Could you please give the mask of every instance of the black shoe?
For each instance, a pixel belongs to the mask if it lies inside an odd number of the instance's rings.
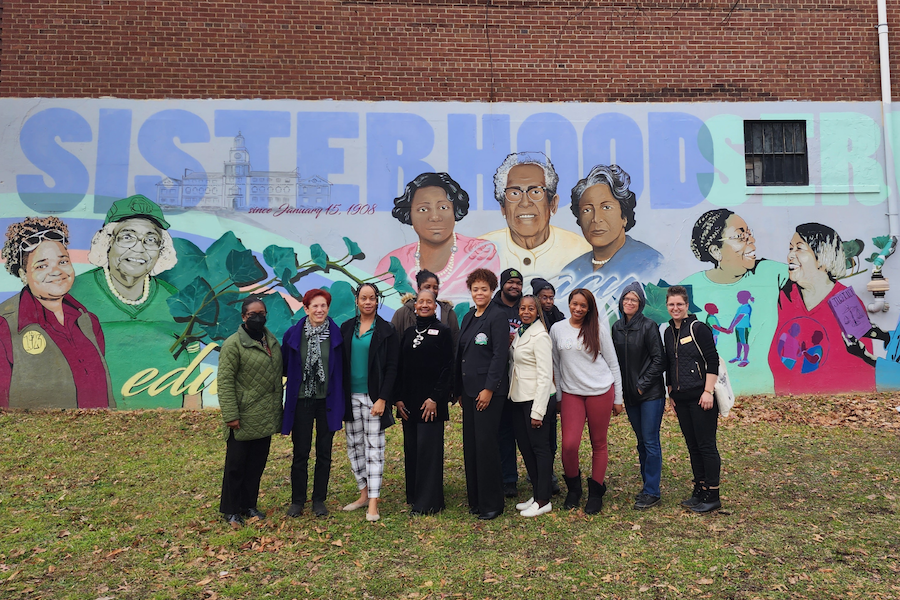
[[[510,498],[514,498],[518,496],[517,482],[512,482],[503,484],[503,489],[505,497]]]
[[[690,510],[696,513],[707,513],[717,509],[721,508],[721,504],[718,487],[703,487],[700,493],[699,502],[695,505],[690,507]]]
[[[695,482],[694,485],[691,496],[681,501],[680,506],[687,508],[691,508],[697,505],[700,501],[699,497],[703,486],[703,482]]]
[[[238,529],[244,525],[244,520],[240,514],[223,514],[223,516],[227,524],[228,524],[234,529]]]
[[[566,497],[564,501],[564,507],[569,510],[578,508],[579,506],[583,491],[582,492],[581,472],[575,477],[571,477],[563,476],[568,489]]]
[[[555,496],[561,494],[561,490],[557,476],[553,473],[551,477],[551,495]]]
[[[601,511],[603,504],[603,496],[606,494],[607,486],[603,483],[596,482],[593,478],[588,478],[588,484],[589,496],[585,506],[584,511],[587,514],[596,514]]]
[[[249,518],[256,518],[260,520],[264,520],[266,518],[266,514],[260,511],[256,507],[250,508],[242,512],[242,516]]]
[[[502,511],[492,511],[480,514],[478,517],[479,520],[492,520],[496,518],[502,514]]]
[[[468,511],[470,515],[477,515],[481,512],[479,507],[470,507]]]
[[[633,507],[636,510],[644,510],[652,507],[657,505],[661,503],[661,497],[641,493],[637,499]]]
[[[323,501],[313,501],[312,506],[313,513],[318,517],[322,517],[327,516],[329,512]]]
[[[286,515],[293,518],[298,517],[302,514],[304,505],[303,503],[292,503],[287,510]]]

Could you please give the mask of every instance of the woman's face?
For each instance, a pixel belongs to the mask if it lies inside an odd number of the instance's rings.
[[[669,314],[675,321],[680,321],[686,318],[688,313],[688,305],[686,299],[680,295],[672,295],[667,298],[666,305]]]
[[[590,186],[583,194],[579,203],[580,218],[579,218],[584,238],[595,248],[602,248],[624,239],[627,221],[623,218],[620,203],[612,194],[609,188],[603,184]]]
[[[628,317],[633,317],[638,311],[640,304],[640,300],[635,292],[628,292],[623,298],[622,302],[624,314]]]
[[[575,324],[581,324],[588,313],[589,307],[587,299],[581,294],[575,294],[569,302],[569,309],[572,320]]]
[[[444,189],[436,186],[431,186],[418,189],[414,194],[411,203],[411,216],[412,226],[422,242],[433,244],[439,244],[448,240],[453,234],[455,220],[453,205]]]
[[[375,314],[378,304],[377,296],[371,286],[366,285],[361,288],[357,297],[357,306],[362,316],[370,317]]]
[[[436,298],[439,291],[439,284],[437,278],[431,277],[424,282],[419,286],[419,291],[427,290],[433,292]]]
[[[538,306],[532,298],[523,298],[520,303],[519,308],[519,318],[523,324],[528,325],[534,322],[538,317]]]
[[[66,247],[61,243],[56,241],[44,240],[28,256],[25,262],[24,275],[30,290],[37,299],[54,300],[64,297],[70,290],[74,282],[75,274]]]
[[[739,215],[733,214],[726,220],[721,239],[721,248],[713,248],[711,253],[716,256],[715,251],[719,251],[718,268],[730,271],[744,272],[755,267],[756,261],[756,254],[755,239],[747,223]]]
[[[491,290],[487,282],[478,280],[474,282],[470,289],[470,291],[474,305],[480,309],[486,308],[491,300]]]
[[[267,315],[267,311],[266,307],[264,303],[260,301],[261,302],[254,302],[246,306],[246,312],[242,316],[242,320],[246,323],[249,318],[254,315],[257,314],[261,315],[265,317]]]
[[[159,257],[162,241],[162,236],[159,228],[149,220],[141,218],[134,218],[121,221],[115,229],[115,235],[108,251],[109,267],[111,273],[124,275],[135,279],[143,277],[152,271]]]
[[[809,246],[797,232],[792,237],[789,247],[789,251],[787,259],[790,280],[802,286],[821,276],[822,269],[819,264],[815,254]]]
[[[328,315],[329,306],[324,296],[319,295],[315,297],[306,308],[306,310],[310,320],[315,327],[325,322]]]
[[[436,304],[434,296],[429,293],[420,293],[417,297],[415,303],[415,312],[420,317],[426,318],[434,316],[436,308]]]

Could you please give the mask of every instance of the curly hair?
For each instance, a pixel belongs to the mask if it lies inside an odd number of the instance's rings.
[[[576,219],[576,224],[580,226],[580,201],[583,194],[587,189],[595,185],[603,185],[607,186],[614,198],[619,202],[622,219],[626,220],[625,231],[629,231],[636,223],[635,218],[636,196],[629,188],[630,184],[630,175],[617,165],[597,165],[592,168],[587,176],[579,181],[571,191],[571,203],[570,208]]]
[[[19,277],[19,270],[23,269],[31,252],[23,253],[22,248],[24,241],[33,236],[51,231],[58,231],[63,235],[64,239],[62,243],[64,247],[68,248],[69,233],[67,225],[60,219],[54,216],[40,217],[27,217],[21,222],[12,223],[8,228],[6,234],[6,240],[2,250],[2,256],[6,262],[6,270],[15,277]]]
[[[455,221],[459,221],[468,214],[469,206],[469,196],[461,187],[459,183],[454,180],[446,173],[422,173],[407,184],[402,195],[394,199],[394,207],[391,214],[402,223],[408,225],[412,225],[411,214],[411,206],[414,195],[420,189],[428,187],[438,187],[444,190],[453,207]]]
[[[708,251],[711,246],[722,248],[723,244],[722,237],[726,228],[726,222],[735,212],[724,208],[709,210],[699,217],[693,227],[690,248],[697,259],[703,262],[711,262],[718,267],[718,260]]]
[[[98,231],[93,236],[88,257],[89,262],[98,267],[105,268],[109,266],[108,254],[116,235],[116,228],[122,222],[113,222],[105,225]],[[177,256],[172,237],[166,230],[161,228],[151,219],[146,219],[158,228],[162,242],[157,260],[150,272],[151,277],[174,267],[177,262]]]
[[[487,269],[480,268],[469,273],[466,279],[466,284],[469,291],[476,282],[481,281],[488,284],[489,287],[492,292],[498,287],[498,280],[496,274]]]
[[[552,163],[548,157],[541,152],[520,152],[509,154],[498,168],[493,177],[495,198],[502,207],[504,204],[509,172],[514,167],[520,165],[535,165],[541,167],[544,172],[544,181],[549,202],[556,194],[559,178]]]

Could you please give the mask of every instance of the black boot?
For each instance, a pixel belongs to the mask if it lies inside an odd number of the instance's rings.
[[[579,507],[581,498],[583,493],[582,489],[581,474],[579,470],[578,476],[571,477],[563,476],[567,486],[567,494],[563,504],[566,509],[576,509]]]
[[[585,506],[584,511],[587,514],[596,514],[601,511],[603,504],[603,497],[606,493],[607,487],[605,483],[598,483],[592,478],[588,478],[588,484],[589,496]]]
[[[680,505],[686,508],[691,508],[699,504],[700,500],[700,494],[703,487],[703,481],[695,481],[691,496],[681,501]]]
[[[714,487],[706,487],[704,486],[700,492],[699,503],[689,508],[696,513],[707,513],[717,509],[721,508],[720,494],[718,486]]]

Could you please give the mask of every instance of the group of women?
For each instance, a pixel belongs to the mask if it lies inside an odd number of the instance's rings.
[[[567,489],[564,505],[569,509],[580,507],[583,491],[578,455],[586,423],[593,453],[584,512],[594,514],[601,510],[606,489],[607,433],[611,416],[626,410],[636,436],[644,488],[635,497],[634,509],[647,509],[659,503],[661,466],[660,429],[666,394],[663,372],[688,449],[695,483],[692,495],[681,504],[698,513],[721,507],[718,495],[720,461],[716,446],[717,411],[712,391],[719,370],[711,329],[687,313],[687,291],[678,285],[668,289],[667,306],[672,319],[662,341],[656,324],[642,314],[645,301],[640,283],[624,288],[619,306],[622,319],[609,328],[590,290],[577,288],[568,295],[569,316],[547,327],[547,300],[525,295],[519,303],[520,328],[511,338],[507,316],[490,301],[499,281],[492,271],[476,268],[465,280],[474,304],[459,324],[451,306],[438,300],[439,276],[424,270],[417,275],[418,295],[395,313],[392,325],[377,314],[381,294],[374,284],[364,283],[356,290],[357,314],[339,327],[328,315],[331,298],[326,290],[312,289],[302,298],[307,315],[285,333],[281,345],[265,327],[266,309],[263,299],[251,297],[243,301],[241,329],[222,345],[219,372],[219,397],[226,428],[227,448],[220,509],[231,526],[240,527],[245,517],[264,518],[256,503],[272,434],[291,434],[293,443],[291,518],[302,514],[307,498],[307,472],[315,426],[316,444],[312,512],[325,516],[333,435],[345,423],[349,461],[361,495],[343,510],[366,508],[366,520],[377,521],[384,462],[385,429],[394,423],[393,406],[404,433],[406,500],[413,514],[435,514],[446,508],[443,489],[444,424],[449,418],[449,405],[458,402],[462,409],[465,474],[469,511],[483,521],[497,518],[504,510],[498,431],[505,406],[511,412],[516,440],[532,485],[532,498],[515,506],[524,518],[550,513],[555,413],[549,399],[558,391],[562,438],[562,461]],[[285,402],[281,402],[281,375],[287,376]]]

